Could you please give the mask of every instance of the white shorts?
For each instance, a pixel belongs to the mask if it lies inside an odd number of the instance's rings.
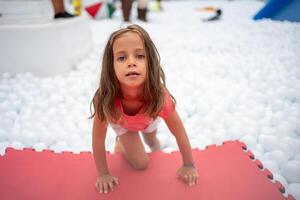
[[[158,116],[156,119],[143,130],[138,130],[141,131],[143,133],[150,133],[157,129],[159,124],[161,121],[161,120]],[[111,123],[110,124],[110,125],[117,135],[120,136],[128,132],[130,131],[125,128],[117,124]]]

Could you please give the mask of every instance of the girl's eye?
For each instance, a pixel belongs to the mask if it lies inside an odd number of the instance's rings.
[[[118,59],[116,60],[121,62],[125,60],[125,56],[121,56],[117,58]]]
[[[136,58],[140,59],[144,59],[146,57],[142,54],[140,54],[136,56],[138,57]]]

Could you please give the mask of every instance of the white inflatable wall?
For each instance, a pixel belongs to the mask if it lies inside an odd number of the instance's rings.
[[[0,0],[0,11],[1,15],[0,20],[0,73],[9,72],[13,74],[17,73],[30,72],[38,76],[51,76],[65,73],[73,69],[79,61],[85,57],[92,48],[92,40],[88,17],[84,15],[83,16],[66,19],[53,20],[53,11],[50,1],[37,0],[33,1],[27,0],[22,1],[6,0]]]

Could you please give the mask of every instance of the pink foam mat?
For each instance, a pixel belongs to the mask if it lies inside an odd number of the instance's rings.
[[[0,200],[7,200],[91,200],[161,200],[265,200],[296,200],[292,195],[283,195],[285,188],[277,181],[272,181],[273,175],[269,170],[263,169],[263,165],[259,160],[255,160],[254,155],[249,151],[244,143],[237,141],[228,141],[219,146],[213,145],[209,146],[204,150],[193,150],[193,154],[199,175],[199,182],[196,186],[188,187],[177,178],[176,171],[182,163],[180,153],[176,152],[170,153],[157,152],[149,154],[150,160],[148,168],[142,171],[136,171],[129,166],[121,154],[113,154],[107,153],[107,159],[111,174],[119,178],[120,184],[113,192],[106,194],[99,194],[95,188],[96,172],[92,154],[87,152],[87,153],[74,154],[69,152],[57,153],[50,151],[37,152],[31,149],[16,150],[12,148],[7,148],[5,156],[0,156]]]

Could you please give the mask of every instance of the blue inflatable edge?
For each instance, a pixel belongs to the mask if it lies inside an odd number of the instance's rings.
[[[266,4],[253,18],[255,20],[257,20],[265,18],[272,18],[278,11],[282,9],[294,0],[269,0]]]

